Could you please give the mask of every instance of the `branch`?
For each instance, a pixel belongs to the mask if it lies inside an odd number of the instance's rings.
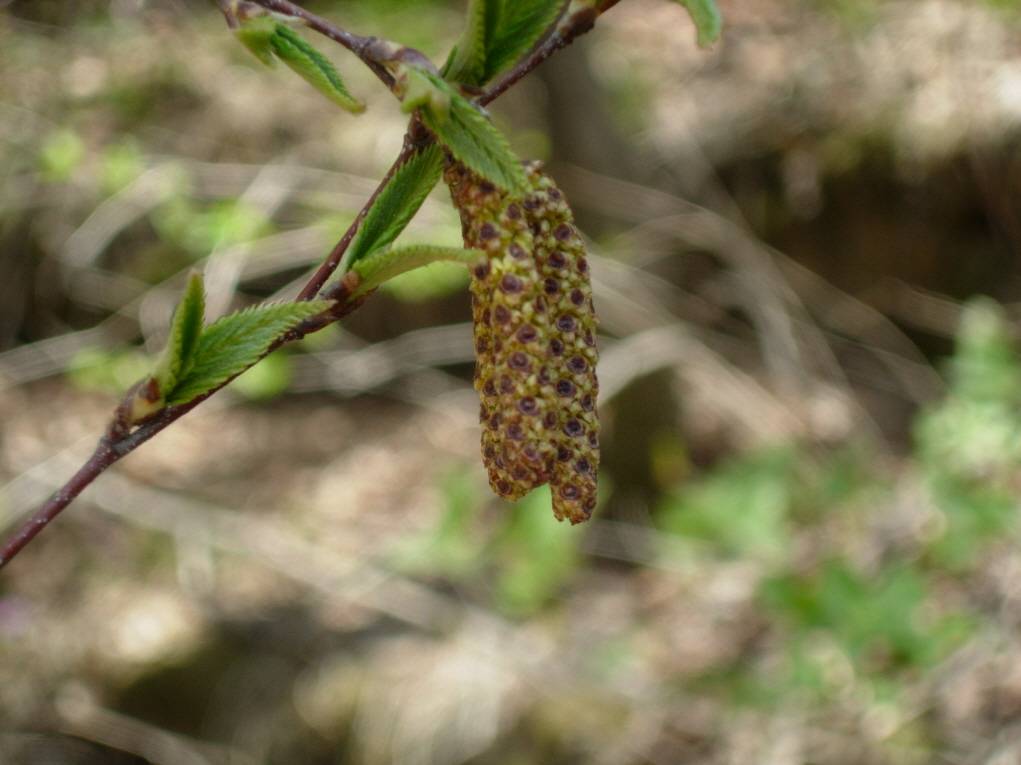
[[[30,517],[19,528],[0,548],[0,570],[4,567],[66,508],[86,488],[110,467],[182,417],[235,379],[230,379],[186,404],[167,407],[131,431],[116,414],[92,455],[80,469]],[[259,360],[282,346],[319,330],[343,318],[360,306],[369,295],[351,298],[357,286],[355,273],[349,272],[325,293],[320,293],[325,284],[344,262],[344,257],[368,211],[400,166],[415,152],[436,140],[414,116],[406,134],[402,151],[338,243],[301,291],[297,300],[311,300],[319,295],[337,302],[327,314],[310,319],[277,339]],[[356,54],[392,89],[394,82],[384,64],[399,61],[421,64],[414,59],[419,56],[435,71],[422,54],[410,48],[397,48],[390,43],[352,34],[286,0],[216,0],[232,29],[238,20],[237,12],[253,5],[302,19],[309,27],[335,40]],[[599,15],[621,0],[602,0],[594,5],[568,14],[543,42],[477,99],[480,106],[490,103],[555,53],[592,28]]]

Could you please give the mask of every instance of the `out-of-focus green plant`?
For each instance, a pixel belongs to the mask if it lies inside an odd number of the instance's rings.
[[[275,398],[286,391],[291,382],[292,376],[292,365],[290,357],[285,353],[279,353],[266,358],[265,362],[252,367],[235,379],[232,385],[232,389],[249,399],[258,401]]]
[[[737,460],[718,469],[704,479],[682,487],[666,500],[657,517],[660,527],[684,539],[694,539],[707,543],[724,555],[756,558],[771,561],[784,560],[790,535],[789,516],[799,489],[796,452],[785,448],[751,455]]]
[[[85,145],[77,133],[70,129],[62,129],[53,133],[44,143],[39,155],[39,161],[41,176],[46,180],[53,183],[63,183],[69,181],[84,159],[86,154]]]
[[[930,677],[954,651],[987,628],[980,606],[945,597],[950,584],[970,575],[998,545],[1017,541],[1018,509],[1016,490],[1021,462],[1021,363],[1004,310],[987,298],[964,305],[954,354],[948,364],[948,395],[917,415],[914,450],[905,460],[907,474],[917,476],[938,518],[916,537],[899,539],[887,554],[861,554],[876,521],[872,507],[887,507],[897,500],[882,473],[863,468],[862,449],[818,457],[795,448],[740,457],[683,486],[659,508],[659,524],[683,540],[701,540],[703,553],[756,565],[761,578],[755,607],[780,647],[781,661],[766,666],[740,660],[709,669],[695,685],[739,703],[768,705],[853,699],[878,713],[899,715],[913,704],[910,695],[921,678]],[[906,721],[888,743],[891,748],[909,744],[927,752],[941,734],[919,721]]]
[[[966,304],[962,313],[956,351],[949,368],[950,389],[946,400],[920,415],[915,430],[918,461],[942,521],[931,544],[931,552],[940,563],[964,569],[976,563],[984,542],[1005,533],[1015,534],[1018,526],[1017,480],[1021,472],[1021,363],[1002,308],[988,299],[978,299]]]
[[[496,582],[497,605],[510,613],[523,616],[543,607],[567,582],[579,565],[579,537],[569,526],[561,524],[548,512],[543,512],[551,503],[549,486],[543,486],[515,504],[505,527],[487,554],[499,565],[499,575]]]
[[[103,191],[108,194],[113,194],[120,191],[139,176],[144,169],[145,163],[140,149],[135,141],[129,139],[107,147],[101,154],[100,181]]]
[[[383,286],[385,291],[402,301],[412,303],[437,299],[454,293],[463,289],[468,282],[468,276],[465,269],[452,263],[435,263],[425,267],[404,273],[386,282]]]
[[[460,580],[470,577],[481,563],[484,545],[479,536],[478,523],[482,506],[482,497],[479,486],[472,475],[460,466],[446,472],[439,481],[438,489],[442,507],[436,523],[430,528],[404,542],[394,556],[394,563],[399,567],[419,574],[440,575]]]
[[[583,563],[577,535],[541,509],[551,502],[549,487],[541,487],[496,516],[483,512],[488,502],[472,473],[461,467],[449,471],[439,482],[442,510],[433,526],[404,544],[395,552],[394,562],[398,567],[421,574],[443,576],[469,589],[478,581],[494,581],[493,591],[478,593],[491,600],[493,606],[513,616],[525,617],[545,607],[580,569]]]
[[[76,353],[68,365],[67,370],[68,379],[76,386],[83,390],[100,392],[108,394],[115,393],[123,390],[147,371],[151,365],[151,360],[139,350],[104,350],[96,348],[86,348]]]
[[[150,216],[157,231],[164,240],[180,248],[195,258],[208,254],[216,246],[227,246],[267,235],[272,231],[272,224],[258,211],[238,200],[222,200],[206,205],[199,204],[183,191],[173,195]]]
[[[807,575],[789,574],[769,579],[763,587],[763,598],[767,606],[790,624],[797,635],[808,636],[815,630],[826,630],[861,672],[879,674],[902,668],[930,666],[959,643],[967,628],[967,620],[961,615],[935,616],[926,613],[924,606],[932,600],[932,593],[922,570],[908,562],[886,566],[871,574],[861,573],[845,560],[832,559]]]

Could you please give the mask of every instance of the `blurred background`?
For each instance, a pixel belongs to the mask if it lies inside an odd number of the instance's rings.
[[[1021,18],[1014,0],[724,0],[724,41],[703,52],[681,7],[664,0],[626,0],[590,35],[510,92],[493,110],[522,156],[546,159],[589,238],[602,333],[603,499],[593,522],[574,528],[553,522],[545,489],[512,507],[490,495],[481,465],[464,269],[437,265],[396,280],[341,325],[276,354],[107,474],[0,577],[0,762],[159,765],[544,763],[756,765],[926,763],[1005,765],[1021,761],[1021,358]],[[399,149],[406,118],[354,59],[318,40],[370,108],[358,118],[340,112],[284,68],[265,70],[233,40],[212,3],[195,0],[2,0],[0,16],[0,522],[8,528],[64,480],[90,451],[120,391],[147,371],[190,268],[205,270],[211,315],[293,292],[347,226]],[[405,41],[440,61],[461,29],[459,0],[336,0],[308,5],[359,32]],[[403,239],[456,245],[460,225],[440,187]]]

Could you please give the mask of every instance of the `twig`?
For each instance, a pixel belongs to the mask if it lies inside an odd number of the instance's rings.
[[[76,497],[108,468],[172,424],[231,382],[234,377],[186,404],[167,407],[131,431],[115,417],[90,458],[68,482],[33,513],[0,549],[0,570],[6,565],[68,506]],[[412,119],[400,154],[341,239],[299,294],[298,300],[310,300],[318,296],[336,300],[335,306],[326,314],[311,319],[277,339],[259,360],[280,347],[332,324],[359,307],[369,295],[354,299],[350,297],[356,286],[351,273],[323,293],[323,287],[341,265],[364,217],[395,172],[413,153],[435,140],[416,117]],[[215,0],[231,27],[237,24],[237,11],[253,5],[301,19],[311,28],[335,40],[358,56],[392,89],[394,81],[384,64],[401,61],[419,64],[418,56],[435,72],[434,67],[421,53],[373,38],[354,35],[286,0]],[[490,103],[555,53],[592,28],[596,18],[621,0],[604,0],[592,6],[569,14],[542,43],[478,98],[480,106]]]
[[[435,72],[435,67],[425,55],[413,48],[398,45],[372,36],[366,37],[351,32],[315,14],[288,0],[246,0],[240,6],[239,10],[243,10],[245,6],[258,6],[264,9],[299,19],[311,29],[335,41],[356,55],[391,91],[395,86],[395,78],[388,70],[387,65],[400,62],[413,64]]]
[[[0,570],[6,565],[68,506],[78,495],[107,469],[182,417],[235,379],[239,374],[186,404],[164,408],[155,417],[129,432],[124,432],[115,417],[91,456],[77,473],[36,511],[0,549]],[[339,289],[331,297],[337,298],[337,305],[325,317],[314,317],[277,339],[259,360],[286,344],[302,338],[339,320],[361,305],[367,295],[354,300],[345,300],[344,289]]]

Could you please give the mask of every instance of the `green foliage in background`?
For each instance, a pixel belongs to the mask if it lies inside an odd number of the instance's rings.
[[[52,183],[66,183],[71,179],[75,171],[84,160],[86,152],[84,143],[77,133],[69,129],[61,129],[51,134],[42,146],[39,155],[39,166],[41,177],[45,180]]]
[[[470,590],[472,582],[490,582],[493,590],[479,594],[493,601],[494,607],[511,616],[526,617],[553,603],[557,595],[579,571],[582,561],[579,535],[568,525],[557,522],[549,511],[551,500],[548,486],[541,487],[513,505],[494,500],[477,480],[475,472],[461,468],[442,477],[438,487],[443,507],[434,526],[415,537],[394,554],[396,565],[422,575],[444,576],[463,583]]]
[[[701,541],[724,555],[759,558],[769,561],[783,560],[791,534],[790,517],[795,499],[801,488],[798,480],[796,452],[785,448],[752,455],[722,467],[699,482],[682,486],[664,502],[657,517],[660,528],[687,540]]]
[[[186,188],[169,193],[168,199],[153,211],[151,221],[162,239],[196,258],[207,256],[212,249],[245,242],[269,234],[273,229],[271,222],[257,210],[240,200],[224,199],[209,203],[202,203],[189,194]]]
[[[1003,310],[991,300],[977,299],[964,306],[956,353],[949,366],[949,396],[918,419],[915,429],[918,459],[937,509],[939,524],[930,551],[939,564],[965,570],[977,564],[985,543],[1002,535],[1017,542],[1017,477],[1021,467],[1021,371],[1016,346]]]

